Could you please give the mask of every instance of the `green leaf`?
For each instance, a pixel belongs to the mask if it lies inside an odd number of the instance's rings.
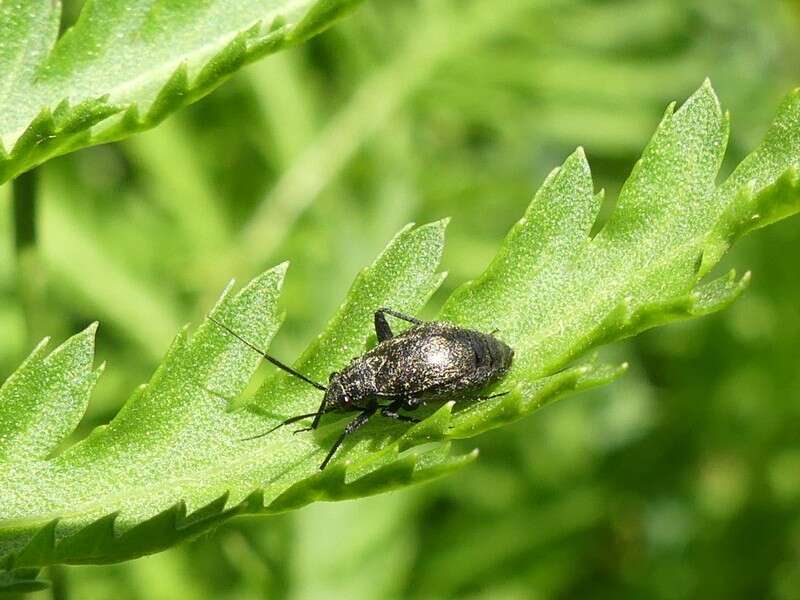
[[[120,139],[136,132],[151,128],[174,111],[206,95],[239,68],[257,58],[313,36],[357,4],[359,0],[208,0],[191,2],[90,0],[85,4],[77,23],[59,39],[60,3],[49,0],[9,0],[0,6],[0,103],[0,184],[49,158],[86,146]]]
[[[396,461],[387,459],[363,464],[363,478],[346,473],[341,464],[320,474],[317,467],[325,448],[315,437],[295,438],[287,431],[257,443],[240,441],[246,435],[261,431],[270,420],[265,417],[266,404],[230,411],[230,401],[243,391],[261,357],[209,321],[191,336],[183,330],[149,383],[136,391],[113,421],[91,433],[89,437],[47,461],[47,455],[74,427],[96,376],[92,363],[94,326],[72,338],[47,357],[41,345],[0,390],[0,437],[3,441],[0,502],[0,565],[13,556],[13,567],[18,569],[56,562],[89,563],[120,560],[165,548],[236,513],[285,510],[315,497],[335,499],[360,496],[436,476],[470,459],[448,457],[445,446],[437,446]],[[443,248],[444,222],[403,230],[371,267],[360,274],[344,304],[324,335],[305,353],[300,367],[317,377],[362,351],[372,325],[371,307],[391,303],[411,312],[419,310],[443,278],[435,271]],[[225,293],[212,314],[257,345],[267,347],[280,322],[277,301],[285,270],[284,264],[257,278],[235,296]],[[307,401],[318,403],[317,396],[281,377],[273,379],[264,391],[288,394],[279,408],[282,414]],[[330,424],[319,432],[327,441],[337,428]],[[302,442],[287,453],[287,440]]]
[[[295,436],[287,427],[253,441],[241,439],[262,432],[289,415],[315,410],[321,393],[282,372],[276,372],[247,404],[232,403],[243,391],[259,362],[259,355],[211,322],[204,322],[193,335],[181,332],[151,380],[136,391],[113,421],[59,454],[56,449],[77,423],[99,371],[92,367],[93,326],[72,338],[48,356],[41,345],[0,390],[0,562],[8,571],[7,581],[30,586],[36,568],[53,563],[98,563],[122,560],[166,548],[238,514],[285,512],[315,501],[357,498],[443,475],[474,460],[477,453],[452,454],[450,439],[467,437],[522,417],[564,394],[611,382],[625,371],[626,365],[603,365],[589,350],[665,322],[703,315],[724,308],[742,292],[749,278],[730,274],[703,280],[730,243],[748,230],[800,211],[797,170],[800,159],[800,92],[789,95],[761,146],[719,186],[715,181],[727,139],[728,122],[707,82],[676,112],[671,106],[631,175],[608,222],[591,237],[601,197],[595,193],[585,155],[580,149],[547,179],[485,273],[456,291],[443,307],[442,318],[483,330],[495,330],[516,349],[514,367],[493,389],[510,393],[490,400],[471,402],[464,398],[428,407],[425,420],[413,426],[376,418],[348,440],[326,471],[317,468],[345,419],[327,419],[317,431]],[[359,274],[342,306],[325,329],[293,365],[312,378],[324,380],[372,343],[372,312],[383,305],[417,313],[443,280],[437,269],[443,246],[445,221],[402,230],[372,266]],[[226,292],[212,313],[255,345],[267,348],[281,321],[277,301],[286,266],[280,265],[257,278],[236,295]]]

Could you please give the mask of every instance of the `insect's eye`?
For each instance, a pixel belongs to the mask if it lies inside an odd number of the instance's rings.
[[[329,382],[333,380],[339,373],[335,371],[334,371],[330,373],[329,378]]]

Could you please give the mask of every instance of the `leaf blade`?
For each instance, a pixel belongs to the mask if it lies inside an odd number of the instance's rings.
[[[88,404],[91,391],[101,371],[92,369],[94,332],[97,326],[96,322],[81,333],[75,335],[48,355],[44,351],[47,340],[39,344],[24,363],[0,388],[0,430],[3,434],[0,438],[0,461],[21,462],[45,458],[65,436],[72,432],[81,420]]]
[[[116,140],[154,126],[171,113],[210,92],[242,65],[289,44],[299,43],[330,25],[358,3],[351,0],[207,0],[200,2],[179,3],[148,0],[88,0],[76,24],[56,40],[60,17],[60,4],[44,0],[29,2],[18,0],[0,6],[0,38],[13,41],[0,49],[0,91],[8,90],[0,96],[0,148],[7,148],[5,157],[0,151],[0,184],[55,155],[89,145]],[[51,123],[46,116],[58,113],[60,118]]]
[[[245,387],[261,357],[211,322],[205,322],[190,338],[184,329],[147,385],[140,387],[110,424],[94,431],[88,438],[48,461],[28,461],[24,469],[0,470],[0,556],[21,554],[28,567],[50,561],[82,563],[124,559],[171,545],[220,519],[242,511],[261,512],[295,480],[316,473],[324,448],[311,436],[286,454],[281,437],[268,439],[266,445],[241,442],[244,433],[267,426],[262,412],[249,406],[231,413],[228,402]],[[442,280],[436,270],[442,250],[445,221],[403,230],[372,265],[360,275],[340,313],[331,323],[328,334],[309,355],[325,354],[326,360],[342,362],[350,356],[338,344],[363,346],[371,323],[371,302],[397,303],[406,310],[418,310]],[[252,343],[265,349],[282,319],[276,305],[286,266],[280,265],[256,279],[233,297],[226,292],[212,312],[217,319],[243,335]],[[356,484],[359,494],[392,486],[388,471]],[[60,516],[51,548],[36,539],[37,532],[48,526],[56,514]],[[410,481],[446,472],[435,465],[422,465],[409,472]],[[190,532],[185,525],[194,513],[200,515]],[[260,498],[255,504],[251,497],[257,489]],[[326,354],[336,348],[335,358]]]
[[[733,273],[705,282],[702,278],[736,237],[754,228],[751,217],[760,210],[764,224],[800,211],[800,188],[795,165],[800,157],[800,104],[789,97],[764,143],[733,178],[718,187],[714,182],[727,135],[727,120],[707,83],[678,112],[668,113],[622,195],[618,211],[594,238],[589,235],[599,203],[585,159],[579,151],[548,179],[484,276],[455,294],[446,304],[442,315],[468,326],[489,330],[495,318],[505,325],[500,337],[511,340],[517,354],[512,372],[494,387],[510,393],[478,403],[455,397],[415,427],[375,420],[348,439],[329,468],[320,473],[316,468],[342,423],[324,423],[315,433],[297,437],[283,430],[249,445],[239,438],[265,429],[290,412],[316,408],[320,395],[280,373],[265,383],[252,403],[230,412],[229,400],[244,388],[260,357],[214,324],[205,322],[191,338],[183,331],[149,383],[139,389],[111,424],[95,431],[84,441],[52,459],[21,457],[25,469],[0,469],[0,563],[19,572],[53,562],[100,562],[120,560],[170,546],[236,514],[283,512],[314,501],[358,497],[440,476],[473,460],[476,454],[452,455],[449,439],[469,437],[519,418],[570,392],[612,382],[628,365],[605,365],[594,356],[583,358],[587,350],[666,322],[704,315],[728,306],[745,289],[750,275],[737,279]],[[441,255],[445,222],[403,229],[378,259],[357,278],[344,303],[325,330],[294,365],[319,380],[362,353],[371,330],[372,311],[385,304],[416,313],[442,281],[437,269]],[[281,323],[277,303],[285,265],[261,275],[236,296],[224,295],[213,314],[263,349]],[[41,365],[38,353],[29,364]],[[93,372],[84,360],[82,372]]]

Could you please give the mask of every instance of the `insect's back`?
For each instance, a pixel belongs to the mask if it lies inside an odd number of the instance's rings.
[[[507,371],[513,358],[513,350],[492,335],[461,328],[444,322],[427,322],[411,328],[396,336],[379,344],[360,359],[372,373],[375,393],[381,396],[437,396],[478,388],[499,377]]]

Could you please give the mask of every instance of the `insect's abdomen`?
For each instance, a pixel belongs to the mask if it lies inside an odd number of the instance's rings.
[[[507,372],[513,359],[513,350],[507,345],[492,335],[470,330],[458,330],[458,339],[472,355],[472,370],[464,369],[458,377],[444,384],[432,392],[443,394],[479,388],[497,379]]]

